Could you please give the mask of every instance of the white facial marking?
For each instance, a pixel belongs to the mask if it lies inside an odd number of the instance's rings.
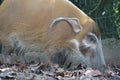
[[[96,47],[98,44],[95,44],[91,42],[88,40],[87,40],[86,36],[82,41],[82,45],[83,43],[86,47],[90,47],[92,49],[96,49]],[[96,35],[95,34],[90,32],[90,33],[87,34],[91,35],[95,37],[97,41],[96,42],[98,43],[98,39]]]
[[[80,29],[75,29],[75,33],[77,33],[81,31]]]
[[[86,39],[83,39],[82,43],[87,47],[90,47],[90,45]]]
[[[79,11],[84,15],[87,16],[84,12],[77,7],[71,2],[67,0],[65,0],[66,2],[70,4]]]
[[[75,46],[78,51],[79,49],[79,44],[78,40],[74,39],[70,40],[70,42],[74,43]]]
[[[101,64],[102,62],[105,66],[104,54],[103,56],[102,44],[101,39],[98,40],[98,45],[99,49],[98,52],[100,53],[101,59]]]

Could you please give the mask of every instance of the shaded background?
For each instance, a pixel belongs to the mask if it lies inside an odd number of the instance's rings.
[[[102,39],[109,38],[114,38],[119,39],[120,37],[120,0],[69,0],[71,1],[78,7],[81,9],[88,15],[98,23],[101,33],[102,37]]]

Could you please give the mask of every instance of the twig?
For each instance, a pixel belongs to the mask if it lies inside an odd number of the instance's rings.
[[[89,12],[88,14],[90,14],[96,10],[100,5],[102,1],[103,0],[100,0],[96,7],[90,11]]]

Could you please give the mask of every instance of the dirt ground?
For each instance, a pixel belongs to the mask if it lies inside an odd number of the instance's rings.
[[[120,80],[120,69],[119,67],[115,67],[109,68],[105,71],[107,72],[101,73],[99,70],[95,69],[87,68],[83,66],[82,65],[73,70],[66,70],[62,68],[61,69],[58,65],[54,65],[54,71],[48,70],[46,70],[47,67],[42,63],[35,64],[25,65],[24,65],[20,63],[16,63],[11,65],[7,64],[4,64],[0,65],[0,80]]]

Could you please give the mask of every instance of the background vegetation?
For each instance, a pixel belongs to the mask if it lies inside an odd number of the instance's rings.
[[[120,39],[120,0],[69,0],[72,2],[81,9],[88,15],[97,22],[99,27],[100,27],[100,31],[101,31],[102,38],[113,38]]]
[[[97,22],[101,32],[102,38],[113,38],[120,39],[120,0],[69,0],[72,2],[78,7],[82,10],[89,16]],[[0,0],[0,2],[1,4],[3,0]]]

